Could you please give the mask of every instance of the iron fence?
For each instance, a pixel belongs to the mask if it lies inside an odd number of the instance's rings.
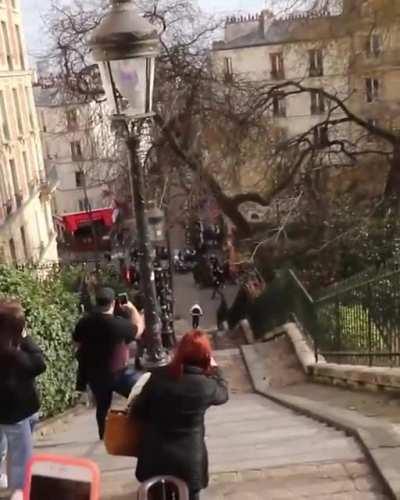
[[[383,273],[376,277],[362,280],[332,289],[321,298],[315,300],[316,327],[314,333],[314,337],[318,345],[319,351],[329,360],[343,363],[358,364],[400,366],[400,270]]]
[[[372,266],[365,269],[365,270],[339,282],[333,284],[320,290],[314,294],[314,299],[317,300],[322,299],[331,295],[348,289],[368,280],[373,279],[379,274],[392,272],[400,270],[400,258],[396,257],[387,261],[381,266]]]
[[[240,301],[240,294],[231,309],[231,319],[235,318],[231,323],[238,322],[242,317],[246,317],[249,321],[256,337],[261,337],[264,333],[289,321],[296,321],[301,328],[310,338],[314,337],[316,324],[313,299],[304,287],[293,271],[286,269],[282,269],[276,273],[275,279],[267,285],[265,291],[253,301]]]
[[[316,297],[311,296],[292,270],[281,270],[261,295],[253,301],[242,301],[240,293],[230,312],[232,323],[236,322],[244,316],[248,319],[257,338],[268,331],[289,321],[295,321],[312,342],[318,362],[318,353],[333,362],[377,366],[400,366],[400,272],[398,261],[392,261],[381,274],[373,276],[371,272],[361,274],[325,290]]]

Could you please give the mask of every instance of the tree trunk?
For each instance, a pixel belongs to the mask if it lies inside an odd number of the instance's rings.
[[[202,173],[203,179],[211,190],[222,212],[228,217],[235,226],[237,231],[237,236],[240,238],[245,238],[251,236],[252,230],[249,223],[239,210],[236,203],[233,203],[228,196],[226,196],[221,187],[214,177],[203,170]]]
[[[384,206],[385,210],[390,209],[394,210],[398,214],[400,210],[400,143],[394,147],[393,151],[393,155],[390,161],[390,168],[386,183],[384,194]]]

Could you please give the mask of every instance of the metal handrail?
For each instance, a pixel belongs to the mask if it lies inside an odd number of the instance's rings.
[[[173,500],[189,500],[189,491],[186,483],[182,480],[172,476],[157,476],[146,481],[142,483],[138,490],[137,500],[148,500],[149,498],[148,493],[150,492],[151,488],[157,485],[161,485],[165,487],[166,485],[171,484],[175,486],[178,493],[178,497]],[[163,500],[168,500],[164,494]]]
[[[333,296],[343,291],[347,291],[357,286],[365,284],[378,278],[385,274],[389,275],[393,272],[400,270],[400,261],[398,257],[388,260],[383,267],[379,268],[372,266],[359,273],[339,282],[333,284],[318,291],[314,296],[314,300],[318,302]]]

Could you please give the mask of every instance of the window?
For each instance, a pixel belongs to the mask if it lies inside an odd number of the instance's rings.
[[[1,28],[4,44],[6,55],[8,68],[13,71],[13,61],[11,52],[9,39],[7,27],[5,21],[1,21]]]
[[[17,257],[15,243],[13,238],[12,237],[9,241],[9,246],[11,259],[13,263],[13,264],[17,264]]]
[[[25,69],[25,63],[21,36],[20,29],[18,25],[15,25],[15,27],[17,39],[18,48],[19,58],[21,69]]]
[[[315,115],[324,113],[325,111],[325,103],[324,94],[319,90],[315,90],[310,93],[311,101],[311,114]]]
[[[366,78],[365,82],[366,86],[366,99],[368,103],[371,103],[377,101],[379,97],[379,80],[375,78]]]
[[[382,38],[381,34],[376,33],[372,33],[368,39],[367,52],[370,57],[379,57],[379,56],[382,52]]]
[[[87,211],[91,210],[91,205],[89,201],[90,200],[82,199],[78,201],[79,211]]]
[[[379,123],[377,119],[371,118],[367,120],[368,124],[372,127],[378,127],[379,125]],[[374,142],[375,137],[372,133],[368,131],[367,134],[367,142],[372,143],[370,142]]]
[[[329,143],[329,139],[328,128],[325,126],[318,126],[314,128],[314,145],[319,146],[327,146]]]
[[[74,108],[66,110],[66,115],[67,125],[68,129],[76,129],[78,125],[78,117],[79,113],[77,108]]]
[[[76,171],[75,174],[75,181],[76,187],[81,188],[79,187],[84,187],[85,180],[85,176],[84,172],[80,171]]]
[[[312,49],[314,50],[309,50],[309,75],[312,77],[323,76],[323,54],[321,49]]]
[[[44,242],[42,236],[42,227],[40,223],[40,219],[38,211],[36,209],[35,214],[36,231],[37,237],[40,243],[39,244],[39,248],[41,252],[43,248],[44,250]]]
[[[25,175],[28,185],[31,179],[31,173],[29,168],[28,159],[26,151],[23,151],[22,154],[24,170]]]
[[[271,53],[270,55],[271,67],[271,78],[275,80],[280,80],[284,79],[284,67],[283,54],[281,53]]]
[[[13,186],[13,192],[15,195],[19,193],[20,189],[17,175],[16,166],[14,159],[10,159],[9,161],[9,165],[11,173],[11,177]]]
[[[273,116],[276,117],[285,117],[286,115],[286,104],[284,96],[281,94],[277,94],[273,96],[272,104],[273,110]]]
[[[77,160],[82,159],[82,152],[81,145],[79,141],[74,141],[70,143],[71,149],[71,155],[73,160]]]
[[[2,126],[3,136],[6,141],[10,140],[10,131],[9,127],[7,111],[6,110],[3,91],[0,90],[0,117],[2,122]]]
[[[34,120],[32,112],[31,98],[30,91],[29,87],[25,87],[25,97],[27,105],[29,120],[29,122],[31,130],[33,130],[35,126]]]
[[[4,189],[4,199],[7,203],[10,201],[11,197],[11,190],[9,177],[7,169],[4,164],[5,163],[0,163],[0,180],[2,188],[3,191]]]
[[[233,73],[232,58],[230,57],[225,57],[224,60],[224,76],[226,81],[232,81],[233,77]]]
[[[25,258],[27,261],[29,258],[29,253],[27,245],[25,230],[25,229],[22,225],[20,228],[21,239]]]
[[[45,115],[44,111],[40,111],[40,122],[42,129],[43,132],[47,132],[47,127],[46,122]]]
[[[4,206],[6,201],[7,201],[8,196],[7,195],[6,181],[5,176],[3,165],[4,164],[0,163],[0,202],[1,206]]]
[[[14,104],[16,112],[17,118],[18,131],[20,135],[23,135],[23,131],[22,118],[20,105],[17,91],[16,89],[12,89]]]

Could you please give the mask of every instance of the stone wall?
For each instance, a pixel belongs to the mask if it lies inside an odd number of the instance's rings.
[[[317,363],[316,360],[316,355],[310,340],[298,327],[295,323],[288,323],[264,335],[263,341],[267,342],[280,335],[286,334],[292,343],[297,356],[309,380],[313,382],[322,383],[355,389],[362,389],[376,391],[382,390],[389,391],[400,392],[400,368],[382,367],[375,367],[329,363],[319,354]],[[241,329],[249,342],[253,339],[252,333],[248,322],[241,322]]]

